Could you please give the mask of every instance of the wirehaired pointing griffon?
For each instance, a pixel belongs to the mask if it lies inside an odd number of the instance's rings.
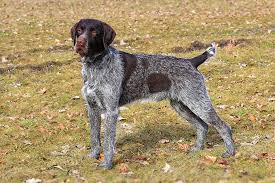
[[[161,55],[137,54],[132,54],[117,50],[110,46],[116,35],[112,27],[101,21],[94,19],[82,19],[71,28],[71,35],[73,42],[75,51],[81,56],[84,85],[82,89],[83,96],[88,106],[88,113],[91,131],[91,152],[90,157],[99,158],[101,144],[100,139],[101,113],[105,113],[104,150],[104,161],[99,165],[109,170],[112,166],[112,161],[115,149],[116,125],[118,119],[120,106],[139,100],[144,99],[158,101],[165,99],[169,99],[171,105],[178,114],[189,122],[196,128],[197,138],[195,143],[191,150],[196,151],[203,148],[209,124],[214,126],[222,138],[226,147],[226,152],[221,156],[226,157],[234,155],[235,152],[230,127],[220,119],[212,105],[211,101],[206,89],[203,75],[198,71],[197,67],[216,53],[216,47],[214,43],[203,53],[196,57],[189,59]]]

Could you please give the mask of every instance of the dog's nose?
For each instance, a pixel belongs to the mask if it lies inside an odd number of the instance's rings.
[[[80,46],[84,46],[86,43],[86,39],[84,37],[80,36],[77,40],[77,44]]]

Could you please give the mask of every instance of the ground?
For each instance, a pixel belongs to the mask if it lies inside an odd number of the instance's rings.
[[[0,24],[0,173],[0,182],[23,182],[30,179],[39,179],[44,182],[216,182],[275,182],[275,153],[274,108],[275,95],[274,81],[275,5],[273,0],[215,0],[181,1],[171,0],[149,1],[72,1],[32,0],[18,1],[0,0],[1,19]],[[118,49],[133,53],[157,53],[185,57],[191,57],[201,53],[213,40],[219,44],[217,57],[202,65],[199,69],[205,76],[208,90],[214,105],[221,117],[232,127],[237,153],[235,157],[224,159],[220,157],[224,150],[223,141],[212,127],[207,137],[206,148],[202,151],[191,154],[186,153],[195,139],[195,131],[187,122],[180,118],[171,109],[168,101],[157,103],[146,103],[130,105],[120,113],[123,118],[118,124],[117,149],[114,168],[107,171],[96,167],[103,157],[98,161],[85,157],[89,152],[89,127],[85,106],[80,93],[82,82],[81,78],[79,56],[73,53],[69,31],[72,25],[82,17],[91,17],[105,21],[115,29],[118,34],[113,45]]]

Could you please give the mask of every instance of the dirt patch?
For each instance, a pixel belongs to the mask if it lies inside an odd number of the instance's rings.
[[[205,49],[211,45],[209,44],[205,44],[199,41],[195,41],[191,43],[189,47],[186,48],[178,46],[179,47],[174,47],[170,50],[174,53],[184,53],[193,51],[198,50]]]
[[[36,48],[28,50],[22,53],[30,53],[45,52],[56,52],[67,51],[72,50],[72,46],[68,45],[55,45],[57,46],[52,46],[48,48],[44,49],[46,48]]]
[[[55,45],[57,46],[52,46],[48,48],[35,48],[20,52],[16,52],[12,54],[7,55],[7,60],[12,61],[16,59],[18,59],[30,54],[33,54],[43,52],[51,53],[52,52],[59,52],[68,51],[72,51],[72,46],[66,45]],[[4,56],[2,55],[0,55],[0,56]]]
[[[76,60],[74,59],[70,59],[72,60],[69,60],[62,62],[51,61],[49,62],[36,65],[29,64],[27,65],[19,66],[15,66],[4,68],[0,68],[0,74],[12,74],[16,71],[21,70],[40,71],[48,71],[53,69],[54,67],[59,66],[70,64]]]
[[[219,45],[217,46],[223,48],[225,47],[232,46],[234,47],[239,46],[244,46],[251,43],[251,40],[250,39],[246,39],[242,38],[243,39],[233,39],[225,40],[223,39],[215,42]]]
[[[191,52],[196,50],[200,50],[208,48],[211,45],[209,44],[203,43],[199,41],[195,41],[191,43],[189,47],[186,48],[182,47],[174,47],[170,50],[174,53],[184,53]],[[243,46],[247,44],[251,43],[251,40],[241,38],[243,39],[226,39],[228,40],[223,39],[214,41],[218,46],[218,47],[223,48],[231,46],[235,47],[238,46]]]

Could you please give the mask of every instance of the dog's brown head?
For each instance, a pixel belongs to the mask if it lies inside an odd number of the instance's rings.
[[[71,36],[73,41],[74,49],[77,53],[79,53],[81,57],[88,56],[93,56],[98,54],[102,52],[111,44],[114,39],[116,35],[116,34],[112,27],[105,23],[101,21],[93,19],[81,19],[79,22],[74,25],[71,29]]]

